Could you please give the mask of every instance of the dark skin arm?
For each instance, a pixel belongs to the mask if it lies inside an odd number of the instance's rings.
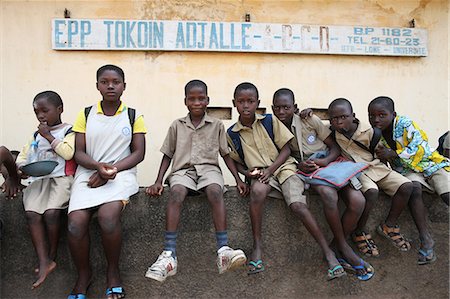
[[[338,145],[331,135],[329,135],[324,141],[325,145],[327,145],[329,152],[327,156],[323,158],[317,159],[313,159],[313,162],[317,165],[321,167],[327,166],[327,165],[333,161],[335,161],[340,154],[340,149]]]
[[[38,126],[38,133],[43,137],[51,144],[55,138],[54,137],[51,133],[50,131],[50,127],[48,126],[46,122],[41,122]]]
[[[239,192],[241,196],[246,196],[248,195],[250,190],[249,189],[248,185],[243,182],[239,176],[237,166],[233,159],[228,155],[224,155],[226,156],[223,156],[223,159],[228,168],[232,174],[236,181],[237,187]]]
[[[290,146],[289,148],[289,143],[288,141],[281,149],[275,161],[268,167],[263,170],[261,175],[258,180],[262,183],[268,184],[271,176],[272,176],[275,171],[276,170],[287,160],[291,153]]]
[[[396,152],[397,151],[395,151],[380,144],[376,147],[375,152],[376,156],[383,162],[387,162],[395,160],[398,156]]]
[[[141,133],[133,134],[131,145],[131,154],[122,160],[113,165],[111,164],[98,162],[96,161],[86,154],[86,150],[85,133],[76,133],[75,152],[75,159],[78,164],[88,169],[96,170],[88,182],[88,186],[95,188],[104,185],[109,180],[115,178],[117,172],[132,168],[142,161],[145,155],[145,135]]]
[[[157,179],[156,180],[154,184],[146,188],[146,194],[153,197],[155,196],[159,196],[162,194],[163,190],[163,184],[162,186],[164,176],[171,162],[171,158],[167,155],[163,155],[163,156],[158,173]]]
[[[12,198],[16,197],[16,196],[19,191],[20,186],[19,179],[16,166],[14,159],[9,150],[6,147],[2,146],[0,148],[0,165],[4,165],[7,171],[7,174],[5,178],[5,182],[2,188],[5,193],[7,198]]]

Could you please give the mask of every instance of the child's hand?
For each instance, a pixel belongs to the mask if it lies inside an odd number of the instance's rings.
[[[380,145],[376,147],[375,152],[376,156],[383,162],[391,161],[395,159],[397,156],[396,152],[389,148],[385,148],[387,147]]]
[[[262,171],[257,168],[256,168],[252,170],[248,170],[246,174],[246,178],[247,177],[250,179],[257,179],[262,175]]]
[[[40,122],[40,124],[38,126],[38,133],[45,138],[47,138],[47,136],[51,135],[50,131],[50,127],[47,124],[47,122]]]
[[[237,188],[239,192],[240,196],[245,197],[249,194],[250,190],[249,186],[241,180],[239,180],[235,183],[237,183]]]
[[[311,117],[312,117],[313,113],[313,110],[311,108],[307,108],[303,110],[299,113],[299,114],[302,119],[307,119]]]
[[[273,173],[270,169],[270,167],[260,171],[261,172],[261,176],[258,179],[259,182],[266,184],[268,184],[271,176],[273,175]]]
[[[299,170],[300,170],[305,173],[310,173],[318,169],[319,167],[314,161],[310,160],[306,160],[299,163],[298,166]]]
[[[317,158],[319,159],[314,159],[308,160],[314,162],[318,167],[318,168],[327,166],[328,165],[325,160],[326,159]]]
[[[117,168],[114,166],[110,164],[104,163],[99,163],[97,167],[97,170],[99,174],[103,179],[110,180],[114,179],[117,173]]]
[[[5,193],[6,198],[11,198],[9,199],[15,198],[20,191],[20,188],[21,184],[9,177],[7,178],[6,178],[4,183],[2,184],[1,188],[3,193]]]
[[[161,183],[156,183],[146,188],[145,192],[147,195],[152,197],[161,196],[164,189]]]
[[[97,171],[92,174],[88,181],[87,185],[92,188],[96,188],[102,186],[106,184],[108,180],[101,177],[98,171]]]

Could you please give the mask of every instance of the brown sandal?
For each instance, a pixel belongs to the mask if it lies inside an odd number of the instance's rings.
[[[367,234],[363,231],[360,233],[355,233],[352,238],[353,242],[357,245],[359,251],[363,254],[368,257],[377,257],[379,256],[379,252],[377,246],[372,238],[371,234]]]
[[[382,236],[391,241],[391,243],[401,251],[405,252],[410,250],[411,246],[410,244],[404,237],[400,232],[400,229],[398,225],[394,226],[395,227],[390,227],[385,224],[382,224],[377,227],[377,232]]]

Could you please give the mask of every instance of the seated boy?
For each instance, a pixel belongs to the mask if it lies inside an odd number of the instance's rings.
[[[421,130],[416,123],[407,117],[396,114],[393,100],[390,97],[380,96],[371,101],[368,107],[369,116],[369,120],[372,126],[378,128],[382,131],[382,145],[376,148],[376,154],[383,161],[389,162],[394,169],[402,174],[412,181],[413,185],[413,190],[409,202],[410,210],[419,231],[419,235],[421,243],[418,262],[420,264],[427,264],[434,261],[436,258],[433,250],[434,242],[427,227],[426,218],[426,209],[424,206],[422,198],[422,185],[432,192],[435,191],[447,205],[449,204],[450,184],[450,160],[432,149],[430,147],[426,133]]]
[[[161,150],[163,156],[157,178],[154,184],[146,189],[146,193],[151,196],[161,196],[163,189],[163,178],[172,160],[172,170],[167,180],[170,187],[170,193],[166,213],[166,227],[164,249],[156,261],[148,270],[145,276],[162,282],[169,276],[175,275],[177,271],[176,242],[181,206],[189,192],[204,191],[212,208],[213,221],[215,226],[218,252],[217,265],[220,273],[242,266],[246,261],[246,257],[242,250],[234,250],[228,246],[228,240],[226,228],[226,212],[223,197],[223,190],[224,180],[219,166],[218,155],[220,154],[235,178],[239,192],[244,195],[248,193],[247,187],[238,175],[235,164],[229,156],[229,151],[227,146],[226,133],[222,122],[207,115],[206,110],[209,101],[206,84],[199,80],[192,80],[185,85],[185,104],[190,112],[186,117],[175,120],[170,127]]]
[[[325,167],[337,159],[340,154],[339,146],[335,142],[330,130],[323,124],[319,117],[312,114],[305,119],[301,119],[301,117],[294,112],[298,110],[293,92],[289,89],[283,88],[276,91],[273,97],[273,104],[272,109],[279,120],[294,134],[294,138],[290,141],[291,156],[295,158],[298,162],[298,167],[303,173],[311,174],[320,167]],[[323,203],[325,214],[331,229],[335,237],[334,244],[346,260],[355,265],[361,264],[360,259],[353,251],[346,241],[346,237],[356,228],[358,220],[362,213],[365,205],[365,200],[361,192],[355,189],[348,184],[339,189],[329,186],[321,184],[313,184],[312,187],[319,193]],[[342,217],[342,224],[338,206],[338,193],[342,195],[348,207]],[[310,158],[313,154],[328,150],[328,155],[323,158]],[[352,164],[356,166],[354,162],[343,162],[342,164]],[[366,278],[371,278],[369,274]]]
[[[1,187],[3,193],[4,192],[7,198],[14,198],[20,190],[20,184],[14,157],[12,155],[8,149],[4,146],[0,146],[0,160],[1,174],[5,180]],[[2,239],[3,223],[2,219],[0,219],[0,239]]]
[[[412,185],[411,181],[389,168],[378,159],[374,157],[370,149],[370,144],[375,130],[369,125],[361,122],[355,117],[351,103],[347,99],[339,98],[329,104],[328,112],[332,128],[335,130],[335,139],[341,149],[342,154],[348,158],[356,162],[365,162],[370,165],[359,178],[362,185],[361,189],[366,199],[366,205],[355,232],[356,235],[368,235],[365,226],[367,222],[369,213],[375,201],[378,197],[378,188],[380,188],[388,195],[392,197],[392,201],[390,210],[385,222],[379,225],[377,230],[381,235],[389,240],[398,248],[402,251],[407,251],[411,248],[409,242],[403,237],[397,224],[398,218],[407,205],[412,191]],[[371,238],[368,242],[375,244]]]
[[[331,279],[344,275],[344,270],[337,260],[333,252],[329,247],[321,231],[306,204],[306,198],[303,194],[304,190],[304,184],[296,174],[297,167],[294,159],[290,155],[289,144],[293,136],[285,126],[276,118],[269,115],[259,115],[255,113],[260,101],[257,88],[252,83],[241,83],[235,88],[233,104],[239,113],[239,121],[228,129],[229,144],[232,149],[232,158],[239,163],[237,168],[251,181],[250,204],[250,213],[253,236],[253,250],[249,264],[249,274],[259,273],[265,269],[262,260],[262,218],[265,201],[269,193],[274,189],[282,193],[287,204],[294,213],[301,219],[305,226],[319,244],[327,260],[329,269],[327,277]]]

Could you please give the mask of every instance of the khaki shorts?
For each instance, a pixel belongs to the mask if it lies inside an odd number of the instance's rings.
[[[32,211],[41,214],[50,209],[64,209],[68,207],[70,195],[70,191],[73,180],[73,176],[61,176],[63,177],[46,178],[35,180],[23,191],[23,202],[25,211]]]
[[[427,178],[423,177],[423,173],[419,173],[411,172],[406,174],[405,176],[412,181],[418,182],[422,184],[428,191],[432,193],[436,193],[440,195],[450,192],[450,172],[446,171],[446,170],[441,168],[437,171],[431,176]]]
[[[199,191],[207,186],[212,184],[216,184],[220,186],[223,191],[224,187],[224,181],[222,173],[218,171],[214,170],[209,171],[202,176],[198,176],[197,172],[195,168],[191,168],[187,170],[182,170],[175,172],[168,178],[169,186],[171,187],[178,184],[184,186],[189,189],[193,191]]]
[[[305,195],[303,195],[304,189],[304,183],[298,176],[294,174],[287,179],[281,185],[276,177],[271,177],[269,184],[272,188],[268,195],[270,197],[282,199],[284,198],[285,202],[289,206],[293,203],[298,202],[302,203],[307,204]],[[255,181],[257,180],[252,180],[252,185]]]
[[[368,189],[376,189],[376,190],[380,189],[385,192],[388,196],[392,197],[397,191],[403,183],[410,183],[411,181],[407,178],[395,171],[391,171],[388,175],[379,181],[375,182],[366,175],[363,172],[359,178],[362,185],[361,192],[365,193]]]

